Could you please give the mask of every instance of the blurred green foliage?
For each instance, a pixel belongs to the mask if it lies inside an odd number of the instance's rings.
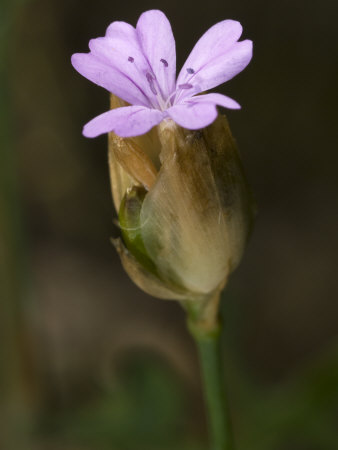
[[[57,413],[44,413],[37,436],[45,436],[47,442],[51,441],[60,445],[81,445],[85,448],[100,450],[113,449],[134,450],[135,446],[140,450],[167,450],[171,449],[184,450],[201,450],[207,448],[206,437],[197,430],[186,427],[186,417],[189,411],[187,404],[188,397],[180,379],[159,359],[146,353],[140,356],[133,353],[127,357],[112,386],[107,390],[99,390],[94,398],[79,407],[62,410]],[[264,389],[249,383],[244,374],[233,367],[228,376],[228,387],[231,387],[232,398],[237,400],[233,406],[237,446],[239,450],[301,450],[336,450],[338,441],[336,419],[338,411],[338,343],[323,356],[300,370],[284,383]]]
[[[185,436],[184,425],[186,412],[184,391],[176,376],[159,360],[150,355],[145,354],[140,356],[136,353],[132,352],[124,366],[119,372],[114,385],[107,391],[100,391],[90,403],[79,408],[64,412],[55,416],[51,415],[43,423],[42,432],[48,430],[48,439],[80,443],[96,449],[134,449],[136,444],[139,450],[189,448],[189,443],[184,447],[184,442],[188,439],[194,439],[194,436]]]
[[[22,302],[26,285],[25,268],[24,243],[22,225],[21,205],[18,186],[18,158],[14,146],[13,114],[9,62],[10,49],[9,44],[13,32],[12,27],[17,13],[23,1],[2,1],[0,7],[0,398],[0,418],[1,424],[0,447],[7,450],[16,449],[24,438],[24,432],[19,431],[25,428],[29,415],[24,395],[24,377],[21,356],[22,333],[24,328],[21,318]]]

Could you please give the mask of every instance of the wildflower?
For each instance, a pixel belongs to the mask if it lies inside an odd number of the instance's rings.
[[[175,42],[169,21],[161,11],[151,9],[140,16],[136,28],[125,22],[115,21],[108,27],[105,37],[96,38],[89,42],[90,53],[77,53],[72,56],[72,64],[79,73],[96,84],[103,87],[113,94],[129,104],[106,112],[98,116],[85,125],[83,133],[87,137],[93,137],[112,131],[122,137],[131,137],[144,134],[165,119],[171,119],[183,128],[194,130],[203,128],[211,124],[217,117],[217,105],[232,109],[239,109],[240,105],[235,100],[218,93],[199,94],[215,87],[231,79],[247,66],[252,56],[252,41],[246,40],[238,42],[242,32],[242,27],[238,21],[225,20],[214,25],[199,39],[182,68],[176,80],[176,57]]]

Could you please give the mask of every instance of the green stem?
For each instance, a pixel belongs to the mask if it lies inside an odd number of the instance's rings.
[[[220,345],[221,325],[219,319],[219,305],[221,293],[220,289],[203,298],[187,300],[181,303],[183,307],[186,311],[188,320],[187,324],[190,332],[194,338],[197,345],[201,367],[208,421],[211,444],[211,450],[234,450],[230,417],[228,406],[227,398],[223,384],[224,380],[223,377]]]
[[[204,387],[205,400],[207,409],[209,429],[212,450],[233,450],[233,444],[227,399],[223,385],[222,369],[220,347],[220,333],[217,332],[207,335],[198,336],[194,333],[195,339],[198,349]]]

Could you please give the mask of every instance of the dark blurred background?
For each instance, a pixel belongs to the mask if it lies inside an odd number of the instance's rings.
[[[240,148],[247,174],[256,196],[259,211],[254,233],[241,265],[231,279],[223,298],[224,336],[224,359],[238,450],[334,450],[338,448],[338,318],[337,255],[338,251],[337,164],[338,44],[337,31],[338,3],[333,0],[300,0],[277,2],[257,0],[160,1],[1,0],[0,9],[0,259],[0,448],[4,450],[201,450],[206,448],[207,436],[196,352],[185,327],[184,315],[176,303],[153,299],[136,288],[124,272],[109,237],[116,235],[107,162],[107,136],[88,141],[80,133],[87,120],[108,109],[109,94],[80,76],[69,63],[73,52],[86,52],[89,39],[102,35],[113,20],[124,20],[135,25],[141,12],[155,7],[164,11],[172,23],[180,66],[201,34],[216,22],[228,18],[239,20],[244,26],[243,37],[254,40],[254,58],[245,71],[217,90],[242,103],[242,111],[229,111],[227,115]]]

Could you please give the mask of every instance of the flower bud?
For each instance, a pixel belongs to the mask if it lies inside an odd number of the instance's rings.
[[[183,129],[170,120],[166,120],[146,134],[132,138],[121,138],[111,132],[109,136],[109,159],[113,198],[119,216],[122,238],[114,241],[125,269],[134,282],[145,291],[156,297],[181,300],[209,298],[225,286],[228,276],[238,265],[247,241],[252,222],[254,207],[250,190],[244,175],[240,158],[225,116],[221,115],[208,127],[197,131]],[[112,107],[121,106],[120,99],[112,96]]]

